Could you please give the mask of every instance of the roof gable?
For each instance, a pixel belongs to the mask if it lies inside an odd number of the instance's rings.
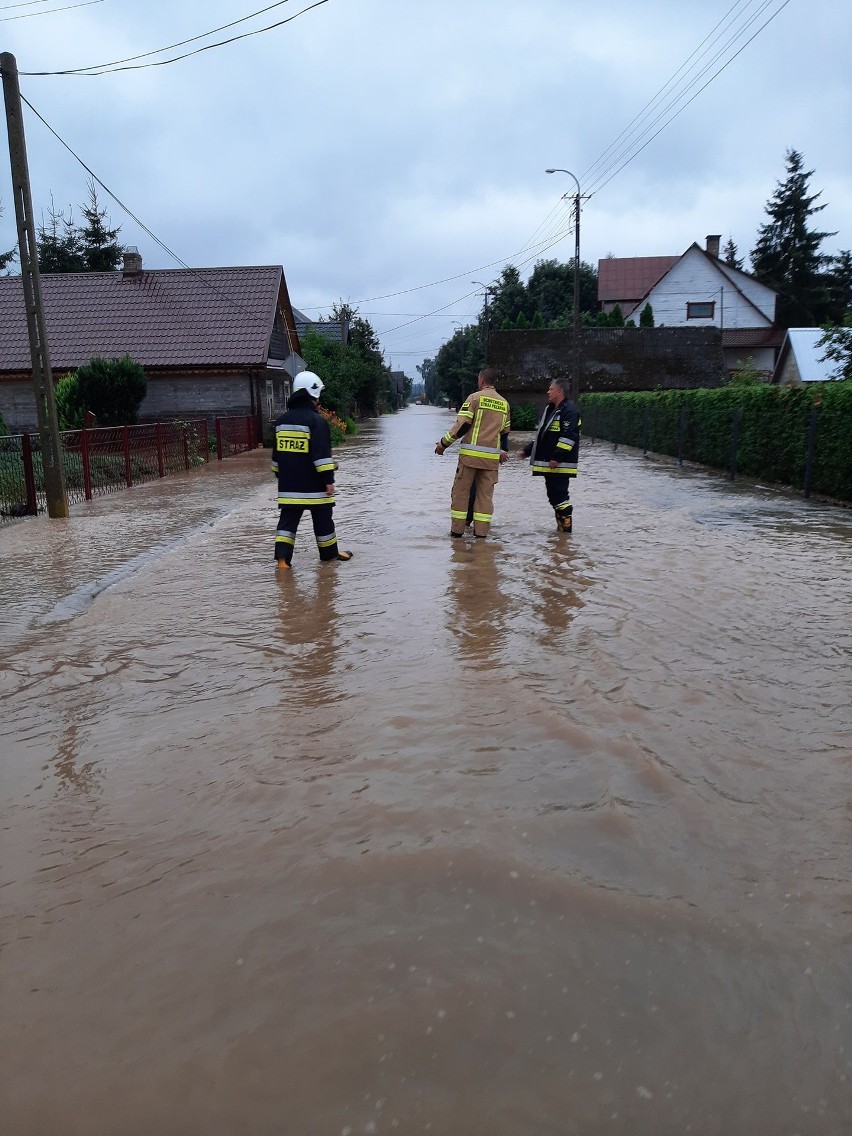
[[[129,354],[144,367],[265,367],[280,295],[290,307],[281,266],[246,267],[148,270],[129,272],[47,274],[40,276],[52,368],[61,371],[77,368],[96,356],[111,358]],[[31,365],[21,277],[0,277],[0,372],[28,371]]]
[[[789,328],[786,333],[775,369],[775,382],[781,380],[790,356],[792,355],[797,376],[801,382],[833,380],[838,366],[837,361],[821,359],[826,350],[818,344],[825,333],[822,328]]]

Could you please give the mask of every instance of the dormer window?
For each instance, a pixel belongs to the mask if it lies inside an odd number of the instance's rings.
[[[687,302],[687,319],[714,319],[715,302],[709,301],[703,302]]]

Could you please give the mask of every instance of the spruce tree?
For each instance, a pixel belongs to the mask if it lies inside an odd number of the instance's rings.
[[[822,193],[808,194],[808,182],[814,171],[804,171],[802,154],[791,148],[786,154],[787,179],[777,184],[775,193],[764,209],[770,220],[760,227],[757,241],[751,253],[751,260],[754,276],[778,293],[776,318],[781,327],[813,326],[824,321],[829,311],[828,281],[822,269],[830,259],[819,251],[823,240],[835,234],[809,228],[810,218],[825,208],[825,204],[815,205]]]
[[[107,210],[100,208],[94,181],[90,180],[88,184],[89,196],[89,203],[81,210],[86,223],[79,231],[86,271],[95,272],[115,270],[121,265],[124,249],[116,240],[121,227],[113,229],[106,224]]]
[[[46,224],[44,221],[37,227],[36,244],[39,271],[43,273],[68,273],[85,271],[86,265],[80,238],[80,231],[74,223],[72,213],[66,218],[64,211],[56,211],[52,199]]]
[[[738,247],[730,236],[723,250],[724,254],[723,259],[725,264],[737,270],[742,270],[744,266],[744,261],[738,256]]]
[[[841,324],[847,316],[852,315],[852,250],[841,250],[831,261],[829,272],[829,289],[831,308],[828,317],[830,323]]]

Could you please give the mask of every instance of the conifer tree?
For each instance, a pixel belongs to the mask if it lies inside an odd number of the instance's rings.
[[[733,268],[739,270],[743,270],[744,262],[738,255],[738,247],[730,236],[723,250],[724,254],[723,259],[724,263]]]
[[[62,273],[81,272],[85,270],[85,260],[81,243],[79,230],[73,220],[73,212],[67,218],[63,211],[57,211],[51,198],[51,206],[48,211],[47,222],[43,221],[37,228],[36,242],[39,270],[43,273]]]
[[[80,209],[86,224],[79,226],[75,224],[70,210],[67,218],[63,211],[56,210],[52,201],[46,218],[37,229],[37,253],[40,271],[50,273],[113,271],[121,265],[124,249],[116,240],[121,228],[110,228],[107,222],[107,211],[100,207],[94,180],[88,182],[89,202]]]
[[[829,310],[828,280],[823,270],[830,258],[820,252],[822,241],[835,234],[809,228],[810,218],[825,208],[825,204],[815,205],[822,193],[808,194],[808,182],[814,171],[804,171],[802,154],[791,148],[786,154],[787,179],[777,184],[775,193],[765,207],[769,220],[760,228],[757,241],[751,253],[752,268],[755,276],[778,293],[776,319],[781,326],[812,326],[824,322]]]
[[[89,204],[81,209],[86,224],[79,231],[86,271],[95,272],[116,270],[121,264],[124,251],[124,247],[117,242],[120,227],[114,229],[105,224],[108,216],[106,209],[100,208],[94,181],[90,180],[88,184],[89,196]]]

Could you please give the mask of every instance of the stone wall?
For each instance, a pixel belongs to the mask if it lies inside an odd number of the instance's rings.
[[[591,328],[582,330],[580,391],[614,391],[719,387],[727,380],[727,369],[723,353],[721,329],[716,328]],[[573,334],[571,330],[531,330],[493,331],[489,338],[489,361],[501,375],[500,391],[512,402],[530,401],[543,406],[545,389],[554,377],[571,378],[573,367]]]

